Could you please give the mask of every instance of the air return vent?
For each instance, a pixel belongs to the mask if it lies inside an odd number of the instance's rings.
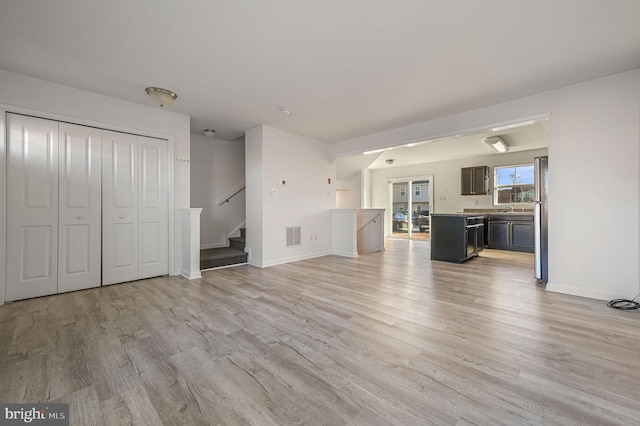
[[[300,225],[295,227],[286,227],[286,247],[299,246],[301,245],[301,229]]]

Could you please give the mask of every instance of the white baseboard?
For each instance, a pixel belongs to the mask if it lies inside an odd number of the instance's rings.
[[[260,265],[254,264],[250,262],[249,264],[253,266],[257,266],[263,268],[294,262],[311,259],[313,258],[327,256],[333,254],[330,252],[321,252],[303,255],[271,260],[264,262]]]
[[[180,275],[190,280],[195,279],[202,278],[201,271],[188,272],[183,270]]]
[[[346,257],[355,258],[359,256],[358,252],[350,252],[334,251],[332,254],[334,255]]]
[[[546,283],[546,290],[552,292],[593,299],[607,301],[614,299],[620,298],[633,297],[633,295],[623,294],[615,294],[609,291],[604,291],[597,289],[593,289],[569,285],[560,284],[552,282]]]
[[[221,269],[230,268],[238,266],[248,265],[250,263],[246,262],[244,263],[238,263],[229,265],[225,265],[211,268],[205,269],[204,269],[200,272],[204,272]]]

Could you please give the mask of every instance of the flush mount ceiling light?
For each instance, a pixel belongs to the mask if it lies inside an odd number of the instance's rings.
[[[210,138],[213,138],[215,135],[215,130],[211,129],[205,129],[203,133],[204,133],[204,135]]]
[[[169,90],[161,88],[155,87],[147,87],[145,90],[147,94],[151,97],[153,101],[161,107],[168,105],[172,102],[177,98],[177,94]]]
[[[291,114],[291,108],[285,107],[283,107],[280,109],[282,114],[287,115],[287,116]]]
[[[489,137],[484,139],[484,143],[490,146],[498,152],[500,153],[504,153],[508,151],[509,149],[508,145],[499,137]]]

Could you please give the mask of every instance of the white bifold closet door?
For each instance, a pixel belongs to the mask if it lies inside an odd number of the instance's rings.
[[[103,234],[102,245],[103,251],[102,284],[105,285],[168,274],[168,254],[167,141],[109,131],[103,131]]]
[[[100,286],[101,282],[101,152],[101,129],[64,123],[59,123],[59,180],[58,263],[58,293]]]
[[[7,180],[7,250],[6,299],[10,301],[99,286],[100,282],[101,173],[100,168],[101,130],[26,116],[7,114],[8,143]]]

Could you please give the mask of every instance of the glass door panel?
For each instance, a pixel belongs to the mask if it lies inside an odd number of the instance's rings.
[[[393,182],[391,191],[392,227],[391,238],[429,239],[430,184],[429,180],[418,180],[416,181],[409,181]]]

